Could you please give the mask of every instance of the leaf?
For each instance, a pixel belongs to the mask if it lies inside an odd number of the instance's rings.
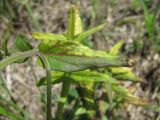
[[[129,93],[125,96],[125,101],[131,104],[138,105],[142,105],[142,106],[150,104],[149,103],[149,101],[138,97],[133,95]]]
[[[33,38],[40,40],[42,40],[44,42],[48,42],[50,40],[55,41],[56,40],[60,40],[65,41],[68,39],[63,35],[51,33],[43,33],[35,32],[31,34]]]
[[[116,95],[123,97],[125,101],[126,102],[130,104],[139,105],[143,105],[141,106],[148,105],[149,104],[148,100],[142,99],[137,96],[131,94],[129,90],[128,89],[124,87],[119,85],[120,86],[114,85],[112,85],[112,87],[113,91],[117,94]]]
[[[52,72],[51,81],[52,79],[52,84],[56,84],[61,82],[63,79],[64,72],[63,74],[63,72],[59,72],[55,71],[56,72]],[[46,80],[47,82],[46,77],[44,77],[42,78],[38,81],[37,81],[36,85],[39,86],[46,85]]]
[[[81,32],[82,34],[82,22],[79,14],[78,7],[74,7],[75,13],[75,27],[74,32],[75,30],[74,36],[79,35]]]
[[[111,84],[117,84],[117,81],[113,78],[105,74],[99,73],[95,71],[85,70],[86,71],[73,72],[70,74],[70,78],[71,78],[73,82],[78,83],[91,83],[100,82],[104,82],[108,84],[110,83]],[[60,82],[60,78],[62,80],[63,77],[62,77],[64,73],[62,72],[54,71],[56,72],[52,72],[51,78],[52,80],[52,84],[55,84]],[[45,77],[41,79],[37,82],[38,87],[39,86],[46,85],[46,77]]]
[[[13,120],[24,120],[24,118],[23,118],[18,115],[16,115],[16,114],[11,112],[0,106],[0,114],[5,116]]]
[[[15,43],[14,41],[14,46],[13,51],[15,52],[19,51],[17,52],[21,52],[33,49],[32,45],[30,44],[27,38],[23,35],[18,35],[16,38]]]
[[[133,81],[137,81],[141,82],[144,80],[140,78],[134,74],[130,68],[122,67],[111,67],[109,68],[108,68],[110,72],[111,72],[113,77],[119,80],[124,80]]]
[[[120,49],[124,43],[124,41],[122,40],[120,41],[112,47],[109,53],[112,55],[117,55],[118,54]]]
[[[15,40],[12,52],[17,53],[15,52],[20,52],[27,51],[33,49],[32,45],[31,45],[26,37],[22,35],[18,35],[16,38],[16,40]],[[21,63],[26,61],[27,59],[28,58],[25,58],[21,59],[15,62],[17,63]]]
[[[72,40],[74,37],[75,36],[81,33],[82,31],[82,24],[78,9],[78,7],[76,6],[72,6],[71,9],[70,13],[69,26],[68,34],[70,39]]]
[[[108,83],[113,84],[117,84],[117,81],[113,78],[105,74],[99,73],[95,71],[85,70],[86,71],[73,72],[70,77],[76,82],[79,83],[84,83],[82,82],[88,83],[86,82],[90,83],[99,82],[104,82],[108,84]]]
[[[72,6],[70,12],[69,24],[69,28],[68,33],[70,39],[73,39],[75,34],[75,11],[74,6]]]
[[[0,61],[0,71],[6,67],[8,65],[17,61],[18,60],[28,57],[35,55],[38,51],[37,49],[32,49],[34,50],[30,50],[26,52],[18,52],[14,54],[10,55],[12,56],[7,57]]]
[[[91,68],[103,67],[120,66],[125,66],[129,65],[125,59],[119,56],[114,56],[110,55],[103,51],[99,51],[93,50],[85,46],[75,42],[71,41],[49,41],[46,43],[42,42],[38,47],[41,52],[45,54],[47,58],[51,68],[51,70],[55,70],[65,72],[70,72],[88,69]]]
[[[106,24],[101,24],[103,25],[100,25],[89,30],[83,32],[77,36],[74,40],[80,42],[86,38],[97,32],[101,30],[105,27]]]

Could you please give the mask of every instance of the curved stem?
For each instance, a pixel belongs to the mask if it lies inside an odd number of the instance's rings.
[[[46,58],[42,53],[38,53],[38,54],[42,61],[44,65],[46,72],[47,86],[47,113],[46,120],[51,120],[52,118],[51,112],[52,114],[51,108],[52,104],[51,103],[52,99],[51,88],[51,76],[50,67],[48,62]]]
[[[69,77],[65,76],[64,75],[63,84],[62,82],[62,87],[60,99],[58,103],[58,108],[57,109],[56,116],[55,120],[63,120],[63,109],[64,105],[67,100],[70,88],[71,83],[71,79]]]

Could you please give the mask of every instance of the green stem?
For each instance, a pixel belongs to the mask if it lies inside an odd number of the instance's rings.
[[[51,89],[51,76],[50,67],[48,62],[45,56],[41,53],[38,54],[43,62],[46,72],[47,86],[47,113],[46,120],[51,120],[52,118],[51,112],[52,113],[51,109],[52,103],[51,104],[52,99],[50,98],[52,98]]]
[[[67,100],[69,93],[71,83],[71,79],[69,77],[65,76],[63,80],[61,94],[60,99],[58,104],[57,113],[56,111],[56,116],[55,120],[63,120],[63,109],[64,105]]]

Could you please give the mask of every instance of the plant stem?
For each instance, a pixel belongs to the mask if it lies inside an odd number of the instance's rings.
[[[51,88],[51,76],[50,67],[48,62],[45,56],[41,53],[38,54],[43,62],[46,72],[47,86],[47,113],[46,120],[51,120],[52,118],[51,112],[52,113],[51,109],[52,103],[51,104],[52,99]]]
[[[56,111],[56,116],[55,120],[63,120],[63,109],[64,105],[67,100],[70,88],[71,83],[71,79],[69,77],[65,76],[63,80],[61,94],[60,99],[58,104],[57,113]]]

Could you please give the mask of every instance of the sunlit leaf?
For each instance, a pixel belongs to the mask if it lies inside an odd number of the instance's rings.
[[[76,6],[72,6],[71,9],[70,14],[69,27],[68,34],[70,39],[71,39],[75,38],[73,37],[81,33],[82,31],[82,24],[81,19],[79,15],[78,7]]]
[[[32,37],[36,39],[41,40],[44,42],[48,42],[50,40],[54,41],[55,40],[59,40],[66,41],[67,39],[64,35],[51,33],[44,33],[34,32],[33,34],[32,32]]]
[[[74,28],[75,32],[74,35],[76,36],[77,35],[81,33],[82,33],[82,22],[80,17],[79,12],[77,7],[73,8],[75,9],[75,30]]]
[[[123,80],[134,81],[142,81],[144,80],[140,78],[134,74],[130,68],[122,67],[112,67],[108,68],[109,70],[112,74],[112,76],[115,76],[113,77],[119,80]]]
[[[104,28],[106,24],[103,24],[98,26],[83,32],[77,36],[74,40],[80,42],[86,38],[99,31],[103,29]]]
[[[105,82],[107,84],[117,84],[117,81],[113,78],[105,74],[99,73],[95,71],[85,70],[86,71],[72,72],[70,75],[70,77],[74,83],[90,83],[101,82]],[[60,79],[63,80],[61,79],[64,73],[63,72],[59,72],[55,71],[56,72],[52,72],[52,84],[55,84],[60,82]],[[46,77],[43,78],[39,81],[37,83],[38,86],[45,85],[46,85]]]
[[[108,83],[113,84],[117,84],[117,81],[113,78],[105,74],[99,73],[95,71],[94,71],[84,70],[86,71],[73,72],[70,77],[76,82],[80,82],[81,83],[83,82],[88,83],[86,82],[90,83],[99,82],[104,82],[108,84]]]
[[[120,49],[124,43],[124,41],[122,40],[120,41],[112,47],[109,53],[112,55],[117,55],[119,53]]]
[[[143,105],[141,106],[145,105],[148,105],[149,103],[149,101],[141,98],[133,95],[129,93],[125,96],[125,101],[131,104],[138,105]]]

